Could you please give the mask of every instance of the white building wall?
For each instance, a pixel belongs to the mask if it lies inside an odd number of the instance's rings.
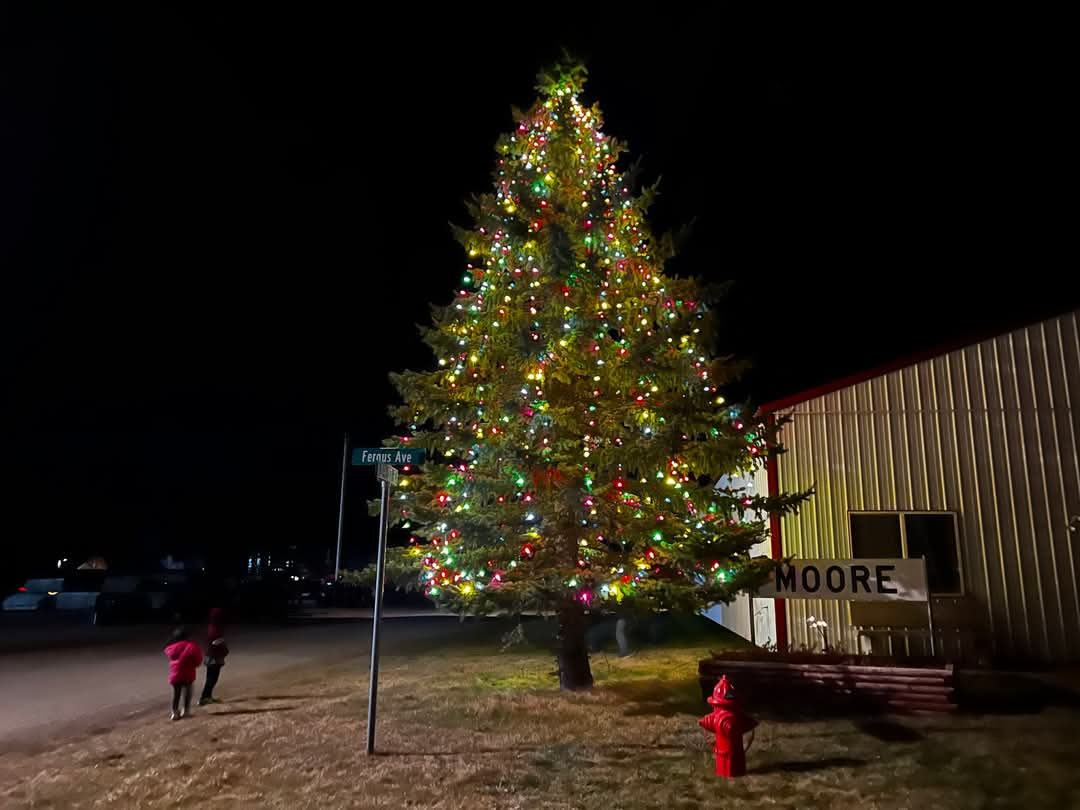
[[[964,587],[984,611],[998,653],[1046,661],[1080,661],[1080,533],[1068,529],[1080,511],[1080,326],[1077,311],[797,404],[780,437],[788,451],[779,458],[779,480],[783,492],[816,487],[816,495],[796,515],[783,518],[781,533],[785,555],[807,558],[851,557],[848,511],[871,510],[956,511]],[[793,647],[819,647],[820,638],[806,630],[808,616],[823,617],[848,650],[857,649],[846,602],[787,601],[788,640]]]
[[[754,598],[754,632],[750,631],[751,620],[747,594],[741,593],[731,603],[714,605],[702,614],[745,639],[751,640],[759,646],[775,645],[776,638],[774,600],[768,599]],[[752,475],[742,481],[750,494],[767,494],[768,490],[766,470],[762,467],[754,471]],[[767,538],[751,549],[751,556],[771,556],[771,540]],[[739,486],[729,481],[720,481],[717,486]]]

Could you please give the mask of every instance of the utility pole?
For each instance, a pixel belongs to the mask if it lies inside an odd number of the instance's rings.
[[[339,513],[337,540],[334,574],[334,581],[336,584],[340,577],[343,529],[343,520],[345,500],[349,441],[349,435],[346,431],[344,436],[340,488]]]

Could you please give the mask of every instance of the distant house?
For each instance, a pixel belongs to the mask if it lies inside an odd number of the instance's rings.
[[[765,405],[760,416],[792,415],[780,436],[786,449],[769,472],[755,477],[754,486],[774,492],[815,488],[816,494],[797,514],[773,522],[770,556],[814,559],[926,556],[935,612],[968,618],[938,627],[937,648],[959,658],[970,655],[964,639],[980,636],[995,657],[1045,662],[1080,661],[1080,313],[1075,311],[1004,334],[896,363]],[[903,654],[924,652],[928,634],[888,623],[868,629],[846,601],[754,599],[754,639],[813,649],[821,641],[808,619],[825,620],[833,643],[845,649]],[[718,611],[721,622],[749,638],[750,608],[745,598]]]

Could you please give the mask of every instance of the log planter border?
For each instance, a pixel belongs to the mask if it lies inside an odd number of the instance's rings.
[[[703,698],[710,696],[716,683],[722,675],[727,675],[744,707],[752,711],[763,708],[798,714],[811,714],[823,711],[872,713],[879,712],[948,712],[956,710],[953,666],[939,660],[927,659],[903,659],[903,664],[894,659],[877,657],[798,654],[774,654],[754,656],[734,654],[716,654],[699,662],[699,677]]]

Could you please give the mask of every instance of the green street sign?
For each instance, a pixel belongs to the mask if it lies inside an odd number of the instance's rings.
[[[426,451],[422,448],[355,448],[352,452],[352,466],[372,466],[380,464],[393,465],[415,465],[421,463],[424,459]]]

